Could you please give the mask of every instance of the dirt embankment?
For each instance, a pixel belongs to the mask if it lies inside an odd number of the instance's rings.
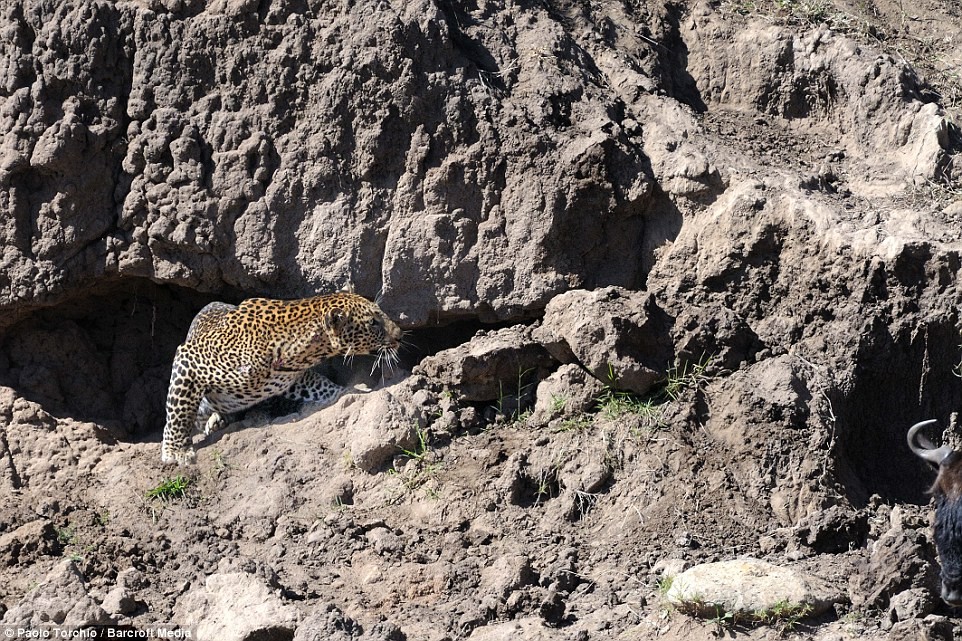
[[[951,638],[962,630],[957,614],[936,601],[938,570],[928,526],[929,471],[903,446],[906,427],[926,417],[953,424],[961,400],[959,290],[958,100],[950,71],[960,58],[957,8],[922,1],[908,15],[893,3],[710,2],[376,3],[218,1],[62,2],[19,0],[1,8],[0,184],[0,614],[4,623],[180,625],[207,639],[688,639],[730,634],[764,640],[794,633],[822,639]],[[282,416],[259,409],[198,445],[198,464],[167,500],[149,495],[175,473],[158,462],[164,397],[172,354],[196,311],[211,299],[300,296],[347,286],[381,300],[409,332],[402,370],[366,377],[375,391]],[[759,558],[813,587],[820,614],[791,610],[745,618],[723,609],[705,620],[669,604],[669,583],[691,565]],[[360,382],[370,362],[333,365],[333,377]]]

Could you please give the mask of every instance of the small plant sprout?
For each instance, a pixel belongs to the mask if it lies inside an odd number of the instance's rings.
[[[415,427],[417,442],[411,449],[400,448],[400,454],[395,460],[394,464],[387,474],[398,480],[400,484],[388,499],[389,504],[397,504],[405,494],[423,487],[426,499],[436,500],[440,495],[437,478],[439,471],[442,467],[442,463],[435,460],[436,456],[429,449],[429,435],[426,428]],[[399,460],[408,459],[404,464],[399,464]]]
[[[568,401],[567,397],[563,395],[559,394],[552,394],[551,396],[550,403],[551,411],[556,414],[564,412]]]
[[[617,381],[617,376],[614,368],[612,364],[608,362],[606,375],[607,381],[604,387],[604,391],[598,400],[598,408],[606,418],[613,418],[631,411],[631,404],[635,399],[634,395],[616,389]]]
[[[210,454],[210,458],[211,466],[208,474],[210,478],[218,478],[227,472],[231,467],[224,458],[223,454],[220,450],[214,449]]]
[[[665,597],[670,590],[674,581],[674,575],[669,575],[667,576],[663,576],[658,582],[657,587],[657,591],[660,596]]]
[[[616,386],[617,382],[617,378],[613,364],[609,362],[607,365],[607,386],[612,387]]]
[[[423,460],[428,451],[428,436],[426,428],[416,427],[415,431],[417,439],[417,443],[412,450],[400,448],[401,454],[410,459],[419,462]]]
[[[80,562],[84,560],[85,555],[90,553],[94,549],[93,545],[82,546],[80,538],[76,533],[74,526],[68,524],[55,530],[58,543],[64,547],[69,549],[69,554],[65,555],[70,559],[76,562]]]
[[[56,529],[56,533],[57,541],[62,545],[73,545],[76,541],[76,535],[73,527],[69,525]]]
[[[614,385],[616,381],[616,376],[612,367],[609,363],[608,368],[609,384],[606,384],[604,390],[597,401],[597,407],[603,417],[610,419],[618,418],[627,414],[641,415],[647,427],[656,428],[661,425],[662,408],[663,400],[657,395],[643,397],[633,393],[616,389]]]
[[[535,505],[552,498],[558,495],[559,490],[558,479],[558,475],[560,464],[556,463],[540,470],[536,479],[533,479],[537,485],[535,491]]]
[[[648,434],[665,426],[665,406],[671,402],[678,401],[686,389],[700,389],[712,379],[708,373],[713,361],[712,357],[703,357],[696,363],[686,363],[671,368],[659,386],[644,396],[617,388],[618,377],[614,367],[609,363],[607,367],[606,377],[608,381],[597,401],[596,408],[605,419],[616,419],[631,413],[641,419],[640,425],[635,425],[631,432],[637,436]]]
[[[794,631],[800,621],[801,620],[811,615],[814,609],[811,604],[803,603],[795,603],[787,601],[779,601],[766,611],[758,612],[753,617],[756,623],[762,624],[775,625],[779,626],[783,633]]]
[[[715,615],[708,618],[708,622],[712,624],[716,627],[716,635],[721,636],[725,630],[734,627],[737,621],[736,614],[719,606],[715,606]]]
[[[711,380],[711,376],[706,373],[712,364],[714,357],[703,357],[696,363],[685,362],[680,366],[671,367],[667,375],[665,381],[664,393],[671,401],[676,401],[686,389],[699,388]]]
[[[598,402],[599,409],[606,418],[615,418],[627,414],[637,414],[651,416],[660,411],[656,400],[651,398],[641,398],[629,392],[618,391],[608,388],[603,393]]]
[[[556,430],[559,432],[574,432],[587,430],[594,424],[588,415],[581,414],[581,415],[561,421]]]
[[[494,406],[496,413],[511,422],[522,421],[530,415],[531,394],[532,382],[525,382],[534,369],[518,369],[517,380],[511,384],[512,390],[505,390],[504,381],[499,381],[499,394]]]
[[[738,626],[759,626],[764,625],[776,627],[783,634],[794,631],[802,619],[811,615],[814,610],[812,604],[780,601],[765,609],[753,611],[733,611],[720,604],[707,602],[698,596],[692,596],[676,606],[677,610],[685,614],[702,617],[709,623],[715,625],[717,635]],[[671,588],[671,579],[663,579],[658,592],[664,597]]]

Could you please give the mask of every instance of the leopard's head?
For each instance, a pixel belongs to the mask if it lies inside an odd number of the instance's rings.
[[[377,354],[379,363],[384,358],[389,365],[397,362],[397,353],[403,334],[402,330],[384,313],[376,303],[356,294],[341,293],[321,298],[325,308],[321,311],[331,344],[343,355]]]

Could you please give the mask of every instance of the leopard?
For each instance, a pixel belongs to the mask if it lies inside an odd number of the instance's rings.
[[[326,359],[337,356],[378,355],[374,365],[396,365],[403,332],[382,310],[377,303],[355,293],[339,292],[292,300],[261,298],[246,299],[238,305],[217,301],[207,304],[193,317],[184,341],[175,351],[166,401],[166,419],[161,450],[161,464],[187,465],[194,462],[196,455],[191,439],[193,431],[202,431],[205,437],[225,426],[232,416],[269,399],[283,398],[320,407],[330,405],[348,390],[313,369]]]

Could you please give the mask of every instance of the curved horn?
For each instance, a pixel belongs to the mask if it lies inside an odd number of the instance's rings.
[[[918,432],[925,427],[937,423],[937,420],[933,419],[914,424],[909,430],[907,434],[907,440],[909,448],[919,457],[935,465],[940,465],[949,455],[953,453],[953,449],[949,445],[944,445],[938,448],[932,448],[924,447],[916,442]]]

